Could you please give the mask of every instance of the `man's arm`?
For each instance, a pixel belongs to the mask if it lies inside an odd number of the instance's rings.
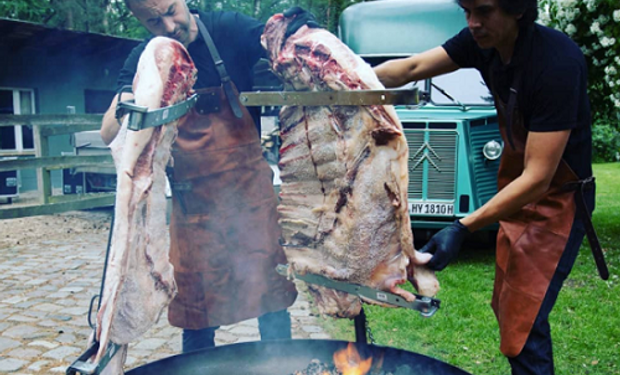
[[[420,251],[424,253],[429,252],[434,254],[427,264],[431,269],[439,271],[445,268],[458,253],[463,242],[468,234],[513,214],[526,205],[535,202],[547,192],[565,149],[571,130],[564,130],[552,132],[529,132],[525,150],[524,169],[521,175],[501,190],[489,201],[470,215],[454,223],[438,232],[431,239]]]
[[[457,70],[459,67],[449,56],[443,47],[437,47],[422,53],[405,58],[390,60],[375,67],[374,70],[381,82],[388,88],[402,86],[410,82],[428,78],[447,73]]]
[[[534,202],[547,192],[559,164],[570,135],[571,130],[550,132],[529,132],[525,148],[524,169],[521,175],[509,184],[484,205],[470,215],[460,220],[462,224],[466,226],[470,232],[475,231],[509,216],[528,204]]]
[[[100,130],[100,134],[102,139],[106,145],[110,144],[116,136],[120,129],[120,125],[115,117],[116,108],[118,101],[118,95],[115,95],[110,106],[103,116],[102,125]],[[125,92],[121,93],[121,101],[125,101],[133,99],[133,94]],[[124,118],[121,119],[121,123]]]

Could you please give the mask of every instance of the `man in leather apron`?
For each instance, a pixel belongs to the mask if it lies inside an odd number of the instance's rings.
[[[587,96],[587,69],[581,50],[563,34],[534,23],[537,16],[537,0],[459,0],[469,26],[441,46],[411,57],[387,62],[375,68],[378,77],[388,87],[397,87],[415,81],[469,67],[477,68],[494,95],[504,147],[498,175],[499,191],[490,201],[470,215],[439,231],[420,251],[434,254],[428,264],[431,269],[442,270],[456,256],[465,238],[469,233],[499,221],[500,225],[497,241],[496,273],[492,306],[499,324],[501,339],[500,351],[509,359],[513,374],[528,374],[549,375],[554,373],[551,337],[548,318],[563,282],[571,270],[586,231],[602,278],[609,277],[590,219],[594,204],[594,184],[591,167],[591,125],[589,104]]]
[[[291,339],[291,321],[286,308],[292,305],[297,295],[294,284],[276,272],[275,267],[287,261],[279,243],[280,229],[277,222],[276,199],[272,184],[272,171],[261,155],[259,113],[251,113],[239,103],[237,90],[252,90],[252,66],[265,54],[259,40],[264,26],[256,20],[238,13],[189,11],[184,0],[125,0],[126,4],[138,20],[155,36],[167,36],[185,44],[198,70],[198,79],[194,88],[199,97],[195,106],[179,121],[177,138],[172,151],[174,165],[169,174],[173,196],[173,207],[170,228],[171,243],[170,256],[179,293],[169,306],[168,319],[172,325],[183,329],[183,352],[214,346],[215,331],[218,327],[257,317],[262,339]],[[118,101],[131,100],[132,94],[124,93],[114,99],[103,120],[101,134],[104,141],[109,144],[120,129],[114,115]],[[119,87],[132,84],[139,57],[149,39],[131,51],[118,80]],[[295,18],[288,30],[288,36],[305,24],[317,26],[311,14],[296,7],[284,15]]]

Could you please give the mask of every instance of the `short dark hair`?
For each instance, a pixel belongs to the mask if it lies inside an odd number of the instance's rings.
[[[522,18],[518,21],[520,26],[526,26],[534,23],[538,16],[538,0],[498,0],[499,7],[507,13],[513,15],[519,14],[523,14]],[[463,2],[474,0],[456,0],[460,6]]]

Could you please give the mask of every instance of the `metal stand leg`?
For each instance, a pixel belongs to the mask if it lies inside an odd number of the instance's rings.
[[[360,314],[354,318],[354,325],[355,329],[356,343],[368,344],[367,338],[366,331],[366,316],[363,308],[362,307]]]

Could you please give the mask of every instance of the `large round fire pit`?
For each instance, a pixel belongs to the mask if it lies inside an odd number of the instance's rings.
[[[343,341],[321,340],[282,340],[280,341],[260,341],[229,345],[169,357],[128,371],[126,375],[153,375],[157,374],[184,375],[204,375],[219,374],[242,375],[286,375],[306,369],[313,359],[328,363],[333,363],[333,354],[337,351],[345,349],[351,343]],[[408,375],[471,375],[466,372],[448,364],[426,356],[398,349],[356,343],[355,346],[363,358],[373,357],[373,368],[379,366],[382,371]]]

